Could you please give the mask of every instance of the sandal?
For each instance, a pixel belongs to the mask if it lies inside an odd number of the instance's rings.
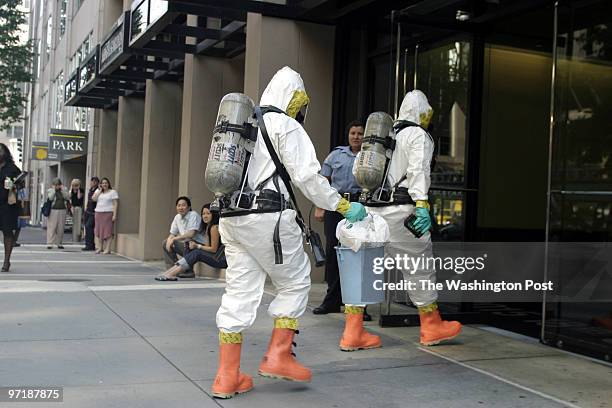
[[[155,280],[160,281],[176,281],[179,279],[175,277],[168,277],[162,274],[155,277]]]

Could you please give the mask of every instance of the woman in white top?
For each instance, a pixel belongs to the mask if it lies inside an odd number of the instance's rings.
[[[97,202],[95,210],[95,225],[94,232],[97,248],[96,253],[110,254],[113,236],[114,224],[116,222],[117,214],[118,193],[112,189],[109,178],[102,178],[100,186],[93,195],[92,200]]]

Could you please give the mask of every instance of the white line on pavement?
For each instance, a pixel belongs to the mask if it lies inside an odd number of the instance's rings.
[[[143,285],[133,285],[111,286],[90,286],[89,289],[95,292],[104,291],[119,291],[142,290],[157,290],[164,289],[162,290],[183,289],[197,289],[220,288],[224,288],[226,283],[218,282],[213,283],[191,284],[185,284],[168,282],[171,284],[166,283]]]
[[[11,264],[16,263],[66,263],[89,264],[110,264],[108,263],[117,264],[134,264],[134,261],[92,261],[70,260],[11,260]]]
[[[23,248],[45,248],[49,245],[45,244],[22,244],[18,247],[16,247],[16,249]],[[61,244],[66,248],[82,248],[84,244]],[[1,244],[0,243],[0,247],[3,247],[5,245]],[[54,245],[54,249],[56,248]]]
[[[420,350],[456,364],[468,369],[472,370],[500,381],[510,385],[524,390],[537,395],[541,397],[558,403],[566,407],[577,408],[582,408],[579,406],[545,393],[504,378],[500,376],[479,368],[470,365],[459,361],[450,357],[448,357],[423,347],[418,347]]]
[[[84,278],[89,277],[143,277],[152,276],[143,273],[141,274],[91,274],[87,273],[71,274],[47,273],[37,274],[39,273],[20,273],[16,275],[6,275],[6,277],[16,276],[17,277],[21,277],[25,276],[30,277],[45,277],[49,278],[58,277],[80,277]]]
[[[169,282],[157,284],[138,285],[98,286],[87,286],[80,282],[56,282],[34,281],[0,281],[0,293],[40,293],[63,292],[89,292],[132,291],[161,290],[201,289],[221,288],[225,288],[225,283],[219,282],[203,283],[185,284]]]
[[[85,255],[90,256],[94,255],[94,251],[90,252],[74,251],[52,250],[41,251],[33,250],[30,251],[26,250],[13,250],[12,255],[13,256],[17,255],[36,254],[62,255],[73,254]],[[100,254],[95,254],[96,256]]]

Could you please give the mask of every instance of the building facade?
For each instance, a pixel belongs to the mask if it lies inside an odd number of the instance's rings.
[[[609,242],[612,237],[612,190],[610,178],[612,139],[606,113],[612,105],[610,4],[604,1],[435,1],[367,1],[134,0],[39,0],[33,7],[32,37],[37,41],[38,55],[27,130],[29,143],[47,142],[51,129],[88,131],[88,154],[58,162],[29,160],[34,191],[42,192],[52,177],[85,179],[93,175],[110,178],[120,197],[116,246],[117,252],[142,260],[161,258],[159,244],[166,235],[177,195],[189,195],[197,207],[213,198],[204,185],[203,177],[219,101],[227,92],[244,92],[257,102],[272,73],[287,64],[302,73],[311,101],[306,127],[322,161],[333,146],[345,143],[344,126],[353,119],[365,119],[370,112],[380,110],[395,114],[404,93],[415,88],[425,91],[434,109],[434,135],[438,142],[438,163],[432,177],[431,199],[437,224],[437,241]],[[542,341],[609,359],[612,334],[606,327],[612,303],[608,300],[582,304],[570,304],[547,301],[519,305],[472,305],[472,312],[489,322],[495,314],[505,313],[505,327],[539,337]],[[548,261],[542,268],[542,278],[556,276]],[[313,280],[322,280],[322,269],[313,269]],[[41,204],[32,197],[34,214]],[[311,205],[301,199],[304,210]]]

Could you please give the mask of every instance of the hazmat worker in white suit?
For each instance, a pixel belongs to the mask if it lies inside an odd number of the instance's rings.
[[[305,312],[310,286],[310,262],[304,250],[302,233],[296,221],[296,210],[290,209],[269,213],[253,213],[220,219],[220,234],[224,243],[228,267],[226,271],[226,288],[216,319],[219,330],[220,346],[219,368],[212,389],[213,396],[220,398],[230,398],[236,394],[248,391],[252,388],[252,378],[239,370],[242,332],[253,324],[263,294],[266,277],[270,277],[278,293],[267,310],[274,321],[274,328],[268,349],[259,367],[259,375],[303,382],[311,380],[311,371],[299,363],[292,352],[292,344],[298,328],[298,318]],[[260,107],[272,106],[283,112],[269,111],[263,115],[265,127],[275,151],[290,176],[292,184],[300,190],[306,198],[320,208],[341,213],[347,219],[354,221],[363,219],[366,215],[365,207],[358,203],[350,203],[331,187],[327,179],[319,174],[320,168],[313,145],[302,124],[309,101],[301,76],[289,67],[284,67],[275,74],[262,94]],[[261,125],[247,172],[248,187],[257,192],[266,189],[280,191],[287,202],[290,196],[282,181],[275,177],[276,169],[262,136]],[[280,211],[279,233],[282,245],[282,263],[278,263],[272,241]]]
[[[429,126],[433,112],[424,93],[419,90],[415,90],[406,94],[401,105],[398,118],[394,125],[397,131],[394,150],[390,160],[387,185],[393,188],[391,202],[396,204],[384,206],[366,206],[369,212],[383,217],[388,224],[390,231],[390,241],[385,247],[385,256],[390,257],[406,254],[412,257],[433,257],[432,244],[430,232],[431,222],[429,211],[428,193],[431,182],[431,164],[434,152],[434,142],[426,130]],[[432,289],[422,289],[421,282],[425,280],[436,283],[436,271],[434,267],[429,268],[425,265],[413,272],[403,270],[405,280],[414,282],[416,289],[408,292],[410,299],[418,308],[421,323],[420,342],[424,345],[434,345],[457,336],[461,330],[461,323],[454,321],[445,321],[441,319],[437,304],[437,291]],[[404,226],[404,220],[412,214],[416,215],[415,227],[422,235],[419,239]],[[400,196],[406,197],[403,201],[399,200]]]

